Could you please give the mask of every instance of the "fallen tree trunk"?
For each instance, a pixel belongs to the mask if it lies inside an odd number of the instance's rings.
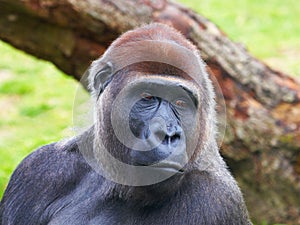
[[[199,48],[210,72],[216,77],[225,97],[227,109],[227,126],[226,133],[222,146],[222,154],[226,159],[232,171],[237,178],[244,193],[250,213],[254,221],[261,221],[265,220],[271,223],[300,223],[300,85],[292,78],[269,67],[253,57],[240,45],[232,42],[215,25],[205,18],[177,4],[162,0],[155,1],[147,0],[130,1],[114,0],[86,0],[0,0],[0,38],[18,48],[38,57],[51,61],[61,70],[79,80],[91,61],[99,57],[114,39],[127,30],[143,24],[155,21],[170,24],[179,30]]]

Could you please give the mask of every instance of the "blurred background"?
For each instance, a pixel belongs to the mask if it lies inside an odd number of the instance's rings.
[[[78,83],[74,79],[69,77],[58,70],[51,63],[40,60],[15,49],[7,44],[0,41],[0,198],[1,198],[11,173],[24,157],[39,146],[65,138],[72,135],[72,109],[74,96]],[[234,41],[242,44],[249,50],[251,54],[269,64],[272,68],[277,69],[299,79],[300,75],[300,1],[296,0],[216,0],[180,0],[179,2],[191,8],[212,21]]]

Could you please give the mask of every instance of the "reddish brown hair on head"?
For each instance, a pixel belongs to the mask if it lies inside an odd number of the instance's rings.
[[[170,42],[171,41],[192,51],[196,51],[197,50],[195,46],[190,43],[178,30],[167,25],[159,23],[153,23],[127,32],[120,36],[112,45],[114,47],[118,47],[124,44],[132,42],[143,41],[147,40],[166,41]]]

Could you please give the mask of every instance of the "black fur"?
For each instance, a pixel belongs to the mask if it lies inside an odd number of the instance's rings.
[[[130,199],[122,199],[118,194],[118,185],[108,192],[106,186],[105,179],[93,170],[85,161],[78,150],[76,139],[71,139],[65,145],[53,144],[42,147],[24,159],[13,174],[0,205],[0,220],[2,225],[33,225],[44,224],[73,225],[99,224],[103,225],[120,224],[158,224],[233,225],[243,225],[250,224],[243,200],[238,189],[232,189],[232,183],[228,181],[227,177],[221,176],[217,172],[201,171],[196,170],[185,176],[180,187],[173,195],[166,198],[159,193],[153,192],[153,198],[163,199],[160,205],[141,206],[138,201],[132,203]],[[143,192],[136,191],[137,194],[143,195]]]

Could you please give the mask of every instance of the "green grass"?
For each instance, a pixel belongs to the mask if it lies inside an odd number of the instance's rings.
[[[71,133],[69,128],[72,124],[72,106],[77,82],[60,72],[51,64],[34,58],[14,49],[0,41],[0,162],[0,199],[12,172],[24,157],[39,146],[59,140],[65,137]],[[299,24],[300,6],[300,1],[296,0],[217,0],[195,1],[189,0],[180,0],[213,21],[235,41],[245,44],[251,53],[283,71],[300,76],[300,28]]]
[[[69,128],[72,124],[72,107],[75,90],[77,86],[77,82],[60,72],[51,64],[29,56],[1,42],[0,43],[0,53],[1,57],[0,64],[0,198],[7,183],[9,177],[13,170],[28,153],[40,146],[60,139],[71,133]]]

